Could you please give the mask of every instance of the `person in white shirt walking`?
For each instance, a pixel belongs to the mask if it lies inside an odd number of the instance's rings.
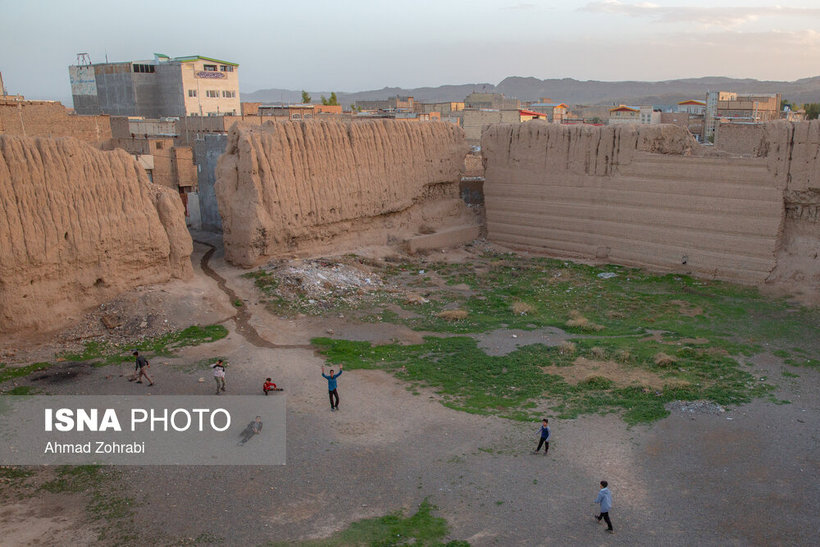
[[[225,371],[227,364],[225,364],[221,358],[215,363],[211,365],[211,366],[216,384],[216,393],[218,396],[222,390],[222,392],[226,391],[225,382]]]

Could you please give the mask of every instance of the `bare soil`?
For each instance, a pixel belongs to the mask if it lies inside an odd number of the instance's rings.
[[[820,373],[791,367],[769,353],[749,362],[755,373],[778,381],[777,398],[792,402],[779,405],[764,399],[717,414],[680,411],[653,425],[629,428],[614,414],[550,421],[553,435],[549,456],[533,455],[539,426],[458,412],[439,404],[436,394],[424,389],[413,394],[402,381],[380,371],[350,370],[339,381],[341,411],[330,413],[325,383],[319,375],[322,360],[309,346],[309,338],[333,332],[338,337],[411,343],[422,334],[392,325],[356,324],[343,316],[282,319],[269,313],[245,272],[225,264],[218,244],[207,262],[211,277],[198,265],[209,247],[195,244],[195,278],[192,283],[143,288],[135,294],[149,294],[140,316],[155,315],[178,327],[223,322],[231,332],[223,341],[184,349],[178,357],[152,362],[156,394],[210,394],[210,384],[198,382],[203,373],[184,366],[220,354],[232,364],[227,377],[230,394],[255,394],[267,375],[284,388],[288,403],[288,464],[279,467],[189,466],[122,467],[124,494],[139,501],[140,544],[205,543],[244,545],[325,537],[357,520],[415,507],[427,496],[451,525],[451,537],[480,545],[657,545],[806,545],[816,543],[816,516],[820,509],[820,458],[816,423],[820,423]],[[5,498],[0,501],[0,522],[7,544],[93,544],[95,523],[79,509],[82,505],[73,494],[61,503],[40,498]],[[50,394],[145,394],[146,387],[125,381],[123,367],[102,367],[47,386]],[[480,347],[501,355],[529,342],[559,344],[567,338],[559,329],[548,331],[498,331],[479,336]],[[59,335],[52,341],[0,341],[0,351],[12,352],[20,363],[71,344]],[[610,537],[592,517],[598,481],[607,479],[614,494],[612,517],[617,533]],[[578,363],[579,369],[628,382],[628,370],[606,363]],[[242,316],[231,301],[243,299]],[[800,377],[783,377],[784,370]]]

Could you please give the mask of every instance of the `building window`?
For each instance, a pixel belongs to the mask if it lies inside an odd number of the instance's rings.
[[[193,89],[189,89],[191,90],[188,90],[188,97],[196,97],[197,95],[197,90]]]
[[[236,92],[234,91],[223,90],[222,93],[222,97],[225,98],[235,98],[236,94]]]
[[[133,64],[132,67],[134,73],[155,73],[155,66],[146,64]]]
[[[232,72],[234,71],[234,67],[229,65],[220,65],[220,71],[225,72]]]
[[[206,71],[217,71],[217,66],[215,65],[206,64],[203,66],[203,70]]]
[[[155,144],[156,149],[158,150],[162,150],[163,148],[163,143],[158,141]]]
[[[217,90],[206,90],[206,96],[209,98],[218,98],[219,96],[219,91]]]

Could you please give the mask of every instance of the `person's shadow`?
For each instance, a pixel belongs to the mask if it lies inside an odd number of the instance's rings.
[[[242,446],[252,438],[262,432],[263,424],[261,420],[261,416],[256,416],[256,418],[247,425],[240,435],[240,440],[237,444],[238,446]]]

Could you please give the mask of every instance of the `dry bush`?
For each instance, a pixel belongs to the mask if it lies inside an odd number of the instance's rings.
[[[654,363],[658,366],[663,367],[667,367],[676,364],[677,360],[676,358],[667,354],[661,352],[654,355]]]
[[[615,357],[616,361],[623,363],[628,363],[631,359],[631,353],[627,350],[622,349],[615,352]]]
[[[563,341],[558,347],[559,353],[563,355],[571,355],[575,353],[577,349],[576,344],[572,342],[568,341]]]
[[[603,326],[591,322],[578,311],[573,309],[570,313],[570,319],[566,323],[566,327],[573,327],[589,331],[599,331],[603,329]]]
[[[455,309],[457,310],[445,310],[438,313],[436,317],[449,321],[456,321],[466,319],[468,316],[468,312],[464,310]]]
[[[591,356],[598,360],[606,360],[606,350],[603,348],[595,346],[597,347],[591,347],[590,352]]]
[[[413,293],[407,293],[405,296],[405,303],[410,304],[416,305],[425,304],[429,302],[429,300],[420,295]]]
[[[512,310],[514,314],[519,315],[527,315],[533,311],[533,307],[525,302],[514,302],[512,305]]]

